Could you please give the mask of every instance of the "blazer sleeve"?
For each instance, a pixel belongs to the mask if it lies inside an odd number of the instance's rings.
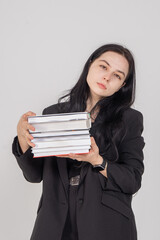
[[[143,149],[145,145],[144,140],[142,136],[143,128],[143,115],[139,111],[133,110],[125,115],[124,122],[126,126],[126,131],[125,136],[118,149],[119,151],[119,158],[117,162],[108,162],[107,171],[107,188],[110,189],[128,194],[134,194],[140,189],[141,185],[142,175],[144,171],[144,165],[143,160],[144,158],[143,153]]]
[[[41,182],[41,181],[43,177],[43,167],[44,157],[42,158],[33,158],[33,154],[31,151],[31,147],[30,147],[23,153],[21,149],[18,141],[18,137],[16,136],[13,141],[12,146],[12,152],[16,159],[18,164],[21,169],[26,180],[30,182],[37,183]],[[46,114],[44,109],[42,113],[42,114]]]

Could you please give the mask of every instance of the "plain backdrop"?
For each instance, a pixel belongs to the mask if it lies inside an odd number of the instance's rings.
[[[159,140],[160,130],[159,124],[160,120],[159,104],[160,78],[160,45],[159,25],[160,19],[159,11],[160,7],[159,0],[148,1],[144,0],[136,0],[132,1],[126,0],[117,1],[97,0],[83,0],[79,1],[73,0],[25,0],[0,0],[0,120],[0,132],[1,138],[0,151],[1,155],[0,180],[0,239],[7,240],[29,240],[36,216],[42,185],[30,183],[25,180],[12,152],[12,142],[17,133],[17,125],[22,114],[30,110],[40,115],[44,108],[57,102],[58,98],[74,85],[78,79],[85,63],[92,52],[103,44],[112,43],[119,43],[130,49],[135,57],[137,77],[137,84],[136,101],[133,107],[142,112],[144,117],[144,130],[143,134],[145,141],[144,157],[145,171],[143,175],[141,188],[133,197],[132,205],[135,215],[139,240],[160,240],[160,230],[159,226],[160,220],[160,162],[159,158],[160,154]]]

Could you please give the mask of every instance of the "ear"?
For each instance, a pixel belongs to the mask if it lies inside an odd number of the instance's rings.
[[[122,85],[121,85],[117,91],[117,92],[127,83],[125,82],[124,81]]]
[[[123,83],[119,89],[121,89],[126,83],[127,82],[123,82]]]
[[[125,80],[121,87],[122,87],[126,84]]]

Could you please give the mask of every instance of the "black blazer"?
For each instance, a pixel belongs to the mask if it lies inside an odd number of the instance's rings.
[[[78,187],[77,204],[77,221],[79,240],[137,240],[137,231],[135,217],[131,207],[132,195],[140,189],[142,175],[144,171],[143,156],[144,139],[141,135],[143,130],[143,115],[138,111],[130,108],[124,112],[123,118],[126,128],[126,134],[118,149],[120,157],[116,163],[108,162],[107,173],[108,178],[104,177],[101,173],[97,173],[92,169],[92,165],[88,163],[81,172],[81,179]],[[17,135],[13,142],[12,151],[16,158],[26,180],[30,182],[37,183],[43,181],[43,190],[42,195],[37,212],[37,216],[31,239],[32,240],[61,240],[62,235],[68,211],[68,185],[67,158],[52,157],[42,158],[33,158],[31,151],[31,146],[24,154],[19,155],[16,149]],[[56,104],[44,109],[43,114],[57,113],[57,106]]]

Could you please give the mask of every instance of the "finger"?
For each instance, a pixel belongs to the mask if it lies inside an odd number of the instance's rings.
[[[22,118],[26,120],[28,119],[28,116],[35,116],[37,114],[35,113],[30,111],[22,115]]]
[[[69,158],[69,155],[55,155],[58,157],[65,158]]]
[[[31,147],[35,147],[35,144],[32,142],[31,141],[33,138],[34,137],[30,134],[29,134],[28,130],[25,130],[24,132],[24,136],[26,141]]]
[[[26,114],[29,116],[35,115],[37,114],[31,111],[28,111]]]
[[[26,121],[22,123],[22,129],[23,135],[26,135],[28,131],[29,134],[29,131],[35,131],[35,129],[32,125],[28,124],[28,121],[27,123]]]
[[[89,155],[89,151],[88,153],[69,153],[69,155],[77,157],[84,157],[84,158],[88,156]]]
[[[79,161],[85,161],[86,155],[87,154],[78,154],[70,153],[69,156],[70,158],[75,159]],[[85,156],[84,157],[84,155],[85,155]]]
[[[91,137],[91,146],[93,150],[97,150],[97,148],[98,148],[96,143],[94,137]]]
[[[28,133],[28,130],[26,133],[26,137],[31,140],[33,140],[34,139],[32,135]]]
[[[83,161],[83,160],[76,157],[73,157],[69,156],[70,159],[79,161]]]
[[[27,137],[25,137],[27,144],[32,147],[35,147],[35,144],[30,141]]]
[[[34,127],[30,124],[27,123],[26,126],[27,131],[28,130],[35,131],[35,127]]]
[[[66,158],[70,158],[74,160],[77,159],[75,160],[79,160],[74,157],[70,157],[72,156],[69,154],[65,154],[67,155],[56,155],[57,157]]]
[[[78,155],[73,153],[69,153],[69,156],[72,157],[78,157]]]

